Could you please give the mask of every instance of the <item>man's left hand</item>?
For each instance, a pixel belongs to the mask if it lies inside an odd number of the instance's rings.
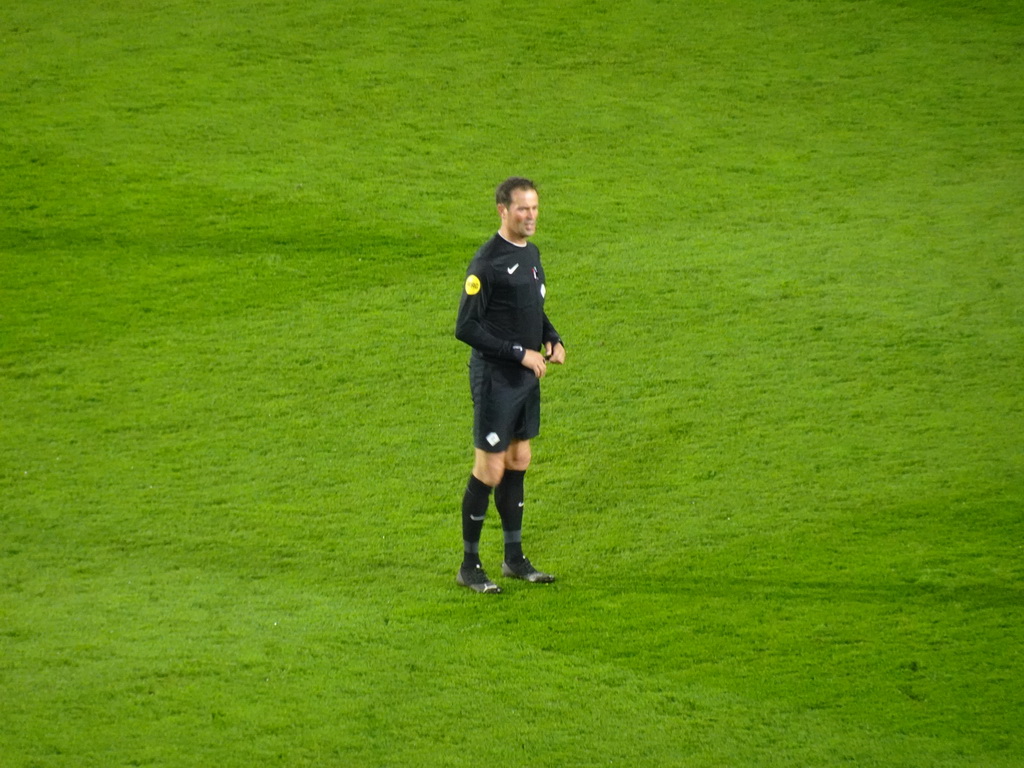
[[[545,342],[544,346],[545,350],[545,358],[550,362],[558,364],[564,364],[565,360],[565,348],[560,342],[553,345],[551,342]]]

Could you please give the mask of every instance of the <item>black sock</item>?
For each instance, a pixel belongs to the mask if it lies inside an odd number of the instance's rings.
[[[506,562],[515,563],[523,560],[522,539],[522,527],[524,508],[524,481],[525,471],[506,469],[501,482],[495,489],[495,503],[501,519],[504,537],[505,555]]]
[[[462,503],[462,527],[464,546],[464,556],[463,567],[471,568],[480,564],[479,551],[479,545],[483,526],[490,499],[491,488],[471,474],[465,490]]]

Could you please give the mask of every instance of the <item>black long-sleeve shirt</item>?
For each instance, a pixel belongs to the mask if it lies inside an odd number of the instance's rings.
[[[473,348],[475,354],[492,361],[520,362],[528,349],[537,350],[546,342],[558,343],[562,340],[544,312],[546,285],[538,248],[532,242],[519,247],[496,234],[477,251],[468,267],[456,323],[455,336]]]

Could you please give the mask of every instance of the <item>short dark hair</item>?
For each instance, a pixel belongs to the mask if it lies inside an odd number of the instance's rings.
[[[513,176],[505,180],[497,187],[495,197],[497,205],[509,206],[512,200],[513,192],[518,189],[532,190],[537,191],[534,183],[529,179],[522,177]]]

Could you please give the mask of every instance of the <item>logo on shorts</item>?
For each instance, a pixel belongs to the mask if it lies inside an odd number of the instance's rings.
[[[493,431],[486,436],[486,440],[492,447],[497,445],[501,440],[498,434]]]
[[[465,292],[471,296],[476,294],[481,290],[481,284],[479,278],[474,275],[469,275],[466,280],[465,285]]]

